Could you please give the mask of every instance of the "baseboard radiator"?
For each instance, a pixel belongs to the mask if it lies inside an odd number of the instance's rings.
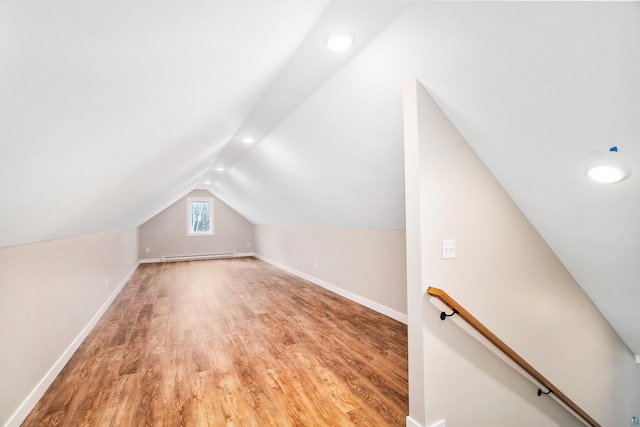
[[[236,257],[236,253],[232,252],[227,252],[225,253],[214,253],[208,254],[188,255],[168,256],[164,256],[160,258],[161,262],[169,262],[179,261],[198,260],[215,259],[224,258],[231,258]]]

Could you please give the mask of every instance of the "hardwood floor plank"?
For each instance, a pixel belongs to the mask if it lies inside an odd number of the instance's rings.
[[[229,426],[404,426],[408,407],[406,326],[400,323],[254,258],[142,264],[24,422],[22,426]]]

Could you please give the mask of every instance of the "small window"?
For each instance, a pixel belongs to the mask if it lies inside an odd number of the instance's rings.
[[[187,197],[187,207],[188,224],[187,236],[213,235],[213,198],[209,198]]]

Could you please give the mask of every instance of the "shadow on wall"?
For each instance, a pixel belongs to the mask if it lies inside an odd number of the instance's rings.
[[[441,414],[427,414],[432,420],[445,419],[455,425],[476,425],[480,419],[483,425],[504,425],[505,420],[517,419],[518,414],[528,414],[529,419],[522,419],[518,427],[561,426],[565,427],[576,426],[584,427],[584,424],[552,399],[546,396],[537,397],[538,387],[450,319],[444,321],[440,320],[441,310],[431,303],[431,296],[425,295],[424,300],[423,322],[425,335],[425,357],[429,359],[425,362],[426,377],[434,380],[434,384],[445,385],[439,389],[433,388],[426,388],[426,400],[440,403],[430,406],[446,408]],[[535,408],[537,412],[532,412],[530,408]]]

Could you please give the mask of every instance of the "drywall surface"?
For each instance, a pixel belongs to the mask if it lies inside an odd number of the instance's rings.
[[[0,353],[0,425],[4,425],[13,417],[11,425],[18,425],[37,401],[40,393],[46,390],[46,381],[51,380],[64,365],[64,358],[75,352],[74,343],[79,345],[78,337],[137,265],[138,230],[133,228],[71,238],[11,247],[0,248],[0,333],[2,349]]]
[[[226,204],[205,190],[195,190],[140,226],[140,248],[139,255],[140,259],[156,259],[168,256],[185,256],[228,252],[241,253],[248,253],[253,252],[253,225]],[[213,214],[214,218],[214,234],[201,236],[187,236],[187,197],[207,197],[214,198]]]
[[[421,163],[424,162],[425,150],[419,142],[418,124],[420,112],[417,107],[417,92],[415,84],[406,86],[403,90],[404,165],[405,181],[406,248],[407,294],[408,340],[409,408],[409,415],[407,419],[407,425],[425,425],[424,391],[423,332],[422,320],[423,312],[423,296],[425,287],[423,267],[423,214],[427,207],[422,204],[423,199],[421,195],[424,187],[422,176],[420,172]]]
[[[419,168],[407,168],[406,180],[419,185],[418,199],[411,202],[420,208],[419,222],[408,223],[407,234],[418,233],[423,291],[429,285],[441,288],[454,298],[571,399],[603,426],[627,425],[632,415],[640,413],[640,365],[635,364],[634,357],[545,242],[505,192],[423,87],[417,81],[405,87],[405,114],[416,116],[413,129],[405,129],[405,135],[414,132],[413,142],[418,144]],[[422,387],[410,388],[410,393],[424,389],[424,414],[410,414],[413,418],[428,425],[445,418],[448,425],[580,426],[584,425],[548,397],[537,398],[537,387],[450,320],[442,322],[432,299],[423,292],[421,316],[423,354],[419,354],[424,372]],[[453,259],[442,259],[441,240],[455,239],[457,256]],[[417,362],[410,346],[410,367]],[[410,323],[418,318],[409,308]],[[413,244],[407,252],[417,250]]]
[[[405,238],[404,230],[393,230],[317,227],[273,225],[255,225],[255,252],[259,255],[351,293],[367,299],[402,314],[406,314],[406,283]]]

